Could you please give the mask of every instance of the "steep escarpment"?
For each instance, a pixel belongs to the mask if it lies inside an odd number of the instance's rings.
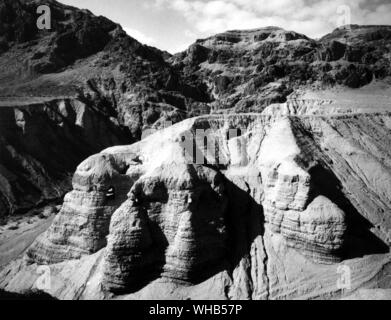
[[[213,286],[219,298],[246,299],[264,299],[338,297],[342,294],[337,284],[339,266],[349,266],[353,290],[369,286],[381,288],[388,285],[381,273],[390,266],[390,221],[387,213],[390,209],[389,131],[390,115],[388,111],[358,114],[296,115],[274,116],[271,108],[263,114],[247,114],[223,116],[206,116],[185,121],[129,146],[111,148],[82,162],[75,173],[72,192],[68,194],[63,207],[50,229],[39,238],[28,251],[26,257],[3,270],[1,288],[13,292],[34,289],[34,277],[26,282],[21,280],[39,264],[46,264],[63,275],[76,265],[90,275],[86,287],[70,273],[66,279],[81,288],[76,298],[101,297],[129,293],[128,298],[156,297],[158,287],[161,298],[200,297],[200,288]],[[61,289],[47,293],[61,298],[66,293]]]
[[[29,103],[25,106],[13,107],[0,107],[0,155],[1,199],[0,211],[1,215],[18,212],[22,212],[38,204],[57,199],[63,196],[64,192],[70,188],[71,173],[81,160],[109,145],[126,143],[128,139],[128,130],[114,121],[107,118],[79,100],[65,98],[56,100],[39,101],[34,104]]]
[[[132,143],[139,140],[146,129],[166,126],[166,122],[175,123],[193,115],[205,113],[204,103],[209,99],[198,82],[188,86],[164,59],[170,54],[141,44],[126,34],[120,26],[103,17],[97,17],[87,10],[81,10],[52,1],[14,1],[2,0],[0,4],[1,25],[0,36],[0,120],[2,124],[0,148],[2,155],[0,159],[2,186],[0,193],[0,215],[8,215],[32,208],[47,200],[62,197],[70,187],[70,177],[78,164],[90,155],[110,146]],[[51,30],[41,30],[36,27],[37,7],[43,4],[51,8]]]
[[[103,17],[97,17],[87,10],[82,10],[61,4],[55,1],[43,2],[30,0],[16,1],[3,0],[1,4],[2,15],[8,17],[2,21],[2,32],[0,36],[7,45],[0,57],[0,94],[4,97],[41,97],[76,96],[85,100],[110,116],[116,117],[119,122],[123,124],[138,116],[139,131],[145,125],[150,125],[157,121],[161,112],[178,110],[183,113],[194,103],[194,107],[208,101],[208,96],[203,92],[201,83],[197,81],[192,86],[185,83],[165,59],[169,57],[168,53],[143,45],[126,34],[119,25]],[[41,4],[48,5],[51,10],[51,30],[39,30],[36,25],[37,16],[36,9]],[[31,30],[24,34],[20,30]],[[148,109],[148,114],[142,115]]]
[[[213,110],[223,112],[235,112],[262,111],[264,107],[272,103],[278,103],[285,102],[288,95],[302,86],[311,86],[321,88],[337,85],[342,85],[352,88],[359,88],[369,83],[375,79],[383,79],[389,76],[390,62],[388,53],[390,48],[390,26],[362,26],[350,25],[338,29],[319,40],[310,39],[304,35],[274,27],[243,31],[238,30],[230,31],[207,38],[199,40],[185,52],[174,55],[171,59],[173,66],[179,69],[185,78],[190,80],[196,78],[203,79],[207,84],[209,89],[215,100],[211,105]]]
[[[132,198],[121,206],[113,217],[111,224],[104,269],[104,286],[111,291],[127,291],[128,288],[162,275],[172,279],[186,281],[197,281],[201,279],[210,277],[224,259],[227,248],[225,244],[227,233],[224,217],[229,199],[219,189],[223,188],[223,182],[216,171],[206,168],[183,165],[174,165],[170,167],[172,175],[168,175],[166,166],[162,166],[150,174],[143,175],[131,189]]]
[[[0,215],[20,213],[66,195],[61,209],[50,226],[27,250],[25,255],[5,266],[0,273],[0,290],[22,294],[39,291],[59,299],[141,299],[201,299],[305,299],[351,297],[367,288],[380,290],[389,288],[391,230],[390,209],[391,198],[390,100],[390,26],[345,26],[319,40],[275,27],[243,31],[230,31],[198,41],[184,52],[174,55],[141,44],[126,34],[119,25],[86,11],[47,1],[52,11],[53,29],[44,31],[36,28],[36,8],[40,1],[2,0],[0,6],[0,75]],[[44,288],[39,284],[42,267],[50,272],[50,284]],[[140,141],[144,130],[164,128],[168,123],[178,123]],[[349,271],[350,287],[340,287],[340,269]]]
[[[94,253],[106,246],[106,237],[108,233],[110,220],[113,213],[126,199],[127,193],[132,182],[132,178],[126,175],[126,164],[114,162],[114,157],[97,155],[88,162],[79,166],[78,172],[72,180],[73,190],[65,196],[61,214],[45,234],[41,236],[35,244],[29,250],[28,255],[32,260],[51,264],[67,260],[77,259],[84,255]]]
[[[320,88],[331,86],[361,87],[377,79],[387,79],[390,67],[389,51],[390,47],[389,26],[349,26],[339,29],[319,40],[313,40],[304,35],[274,27],[252,30],[230,31],[199,40],[183,52],[172,56],[168,53],[142,44],[126,34],[119,25],[103,17],[94,16],[91,12],[64,5],[55,1],[21,0],[1,0],[0,5],[0,108],[23,110],[28,106],[32,108],[55,101],[66,100],[85,105],[95,124],[84,125],[83,134],[86,138],[86,147],[73,149],[66,166],[56,167],[57,176],[67,177],[73,173],[77,165],[88,156],[113,145],[131,143],[140,140],[144,131],[164,127],[191,117],[213,113],[261,111],[272,103],[284,103],[290,95],[303,88],[313,87]],[[1,150],[15,149],[22,164],[11,168],[7,161],[2,170],[3,188],[0,193],[2,215],[7,215],[37,206],[44,200],[61,197],[70,187],[69,179],[55,177],[51,174],[53,162],[63,163],[62,152],[55,152],[51,160],[47,157],[54,149],[37,147],[34,152],[21,150],[19,144],[33,146],[29,141],[46,135],[44,129],[52,124],[44,116],[36,126],[42,131],[21,142],[28,135],[11,134],[18,139],[1,140]],[[48,5],[51,10],[51,30],[39,30],[36,24],[38,17],[36,10],[39,5]],[[61,149],[63,136],[57,135],[58,139],[52,139],[48,145]],[[2,122],[18,122],[17,117],[10,119],[2,112]],[[102,138],[99,130],[108,127],[110,137]],[[35,174],[46,183],[31,182]]]

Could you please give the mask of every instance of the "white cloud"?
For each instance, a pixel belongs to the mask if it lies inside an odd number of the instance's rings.
[[[142,32],[136,29],[131,28],[127,27],[123,27],[124,31],[130,36],[135,39],[139,41],[140,43],[152,46],[156,45],[156,40],[153,38],[148,36]]]
[[[184,32],[184,35],[188,38],[193,38],[193,39],[197,37],[197,34],[194,32],[188,29],[187,28]]]
[[[191,44],[191,42],[189,43],[182,43],[172,46],[168,49],[167,50],[171,53],[173,54],[187,50]]]
[[[248,29],[269,26],[277,26],[303,33],[311,37],[317,38],[330,32],[342,23],[365,24],[389,24],[391,13],[391,2],[387,0],[281,0],[214,0],[210,1],[202,0],[155,0],[155,6],[164,6],[175,10],[184,16],[193,29],[192,32],[204,36],[232,29]]]

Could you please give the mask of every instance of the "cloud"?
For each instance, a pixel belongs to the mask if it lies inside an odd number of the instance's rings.
[[[124,31],[130,36],[135,39],[139,41],[140,43],[152,46],[156,45],[156,40],[153,38],[136,29],[131,28],[127,27],[123,27]]]
[[[324,35],[344,24],[388,24],[391,16],[391,4],[389,0],[298,0],[294,1],[288,0],[214,0],[210,1],[202,0],[155,0],[155,5],[159,7],[167,7],[182,14],[192,28],[191,32],[204,36],[234,29],[249,29],[270,26],[277,26],[303,33],[311,37],[316,38]]]
[[[172,45],[171,47],[167,49],[168,51],[169,52],[173,54],[176,53],[181,52],[187,50],[192,42],[184,42],[176,45]]]
[[[194,38],[198,35],[196,33],[188,29],[187,28],[184,32],[184,35],[188,38]]]

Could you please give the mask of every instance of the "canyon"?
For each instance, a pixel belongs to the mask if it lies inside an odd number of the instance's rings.
[[[37,278],[36,269],[39,265],[50,265],[52,288],[45,293],[60,299],[122,298],[127,299],[191,298],[246,299],[297,299],[338,298],[360,289],[389,288],[390,248],[390,157],[389,142],[391,118],[389,110],[380,111],[382,105],[364,113],[352,112],[337,100],[342,94],[334,92],[335,101],[322,102],[322,114],[316,114],[316,107],[307,107],[307,113],[299,115],[295,112],[281,115],[275,110],[287,108],[291,102],[271,106],[260,113],[203,116],[190,119],[158,132],[135,144],[110,148],[90,157],[79,165],[73,177],[73,190],[66,195],[62,208],[47,231],[38,237],[23,257],[9,264],[0,275],[0,287],[11,292],[34,291]],[[337,286],[340,266],[348,266],[351,271],[351,289],[345,292]],[[194,158],[197,153],[186,152],[185,138],[190,136],[196,150],[203,154],[204,164],[198,164]],[[212,148],[205,148],[205,136],[191,135],[202,128],[217,149],[213,155]],[[226,133],[238,127],[245,128],[234,138]],[[373,101],[378,101],[375,87],[371,87]],[[115,189],[115,197],[109,191]]]

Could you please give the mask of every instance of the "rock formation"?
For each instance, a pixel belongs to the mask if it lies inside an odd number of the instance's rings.
[[[141,138],[142,130],[154,127],[162,127],[167,122],[175,123],[185,118],[205,112],[203,106],[209,100],[197,83],[190,85],[184,83],[165,59],[169,54],[141,44],[126,34],[121,27],[103,17],[96,17],[90,12],[63,5],[53,1],[44,1],[44,5],[50,4],[53,23],[51,30],[38,30],[35,25],[37,17],[36,10],[41,1],[17,0],[1,0],[0,7],[1,22],[0,35],[1,50],[0,59],[0,153],[0,175],[2,182],[0,192],[0,215],[18,214],[48,201],[61,198],[71,187],[70,178],[79,163],[87,157],[110,146],[135,142]]]
[[[391,121],[389,111],[334,114],[332,105],[339,101],[330,99],[323,109],[332,111],[323,115],[276,115],[277,106],[271,106],[261,114],[211,115],[186,120],[130,146],[109,148],[83,162],[78,168],[73,179],[73,190],[67,195],[62,209],[47,232],[41,235],[28,251],[16,273],[12,264],[3,270],[1,286],[4,290],[19,292],[33,287],[34,283],[21,281],[22,274],[29,273],[36,264],[46,264],[63,270],[76,260],[83,270],[90,264],[94,290],[83,289],[82,298],[118,296],[131,298],[136,296],[151,297],[154,285],[162,288],[162,297],[168,297],[167,288],[172,285],[192,296],[199,286],[209,286],[211,281],[223,292],[221,297],[237,299],[261,299],[338,297],[342,294],[336,284],[338,279],[337,267],[349,264],[353,274],[353,290],[365,287],[369,283],[375,286],[386,286],[380,272],[390,267],[390,220],[387,214],[390,209],[389,133]],[[49,293],[62,299],[63,290],[54,293]],[[312,287],[321,286],[321,291]]]
[[[111,217],[113,213],[126,198],[127,193],[132,182],[132,177],[126,176],[126,164],[117,163],[111,156],[99,155],[80,165],[77,173],[73,179],[73,191],[66,195],[64,201],[61,212],[47,232],[41,236],[28,252],[29,257],[33,260],[42,263],[55,263],[79,258],[84,255],[93,253],[106,246],[106,238]],[[110,189],[114,189],[115,196],[109,197]]]
[[[81,159],[110,145],[124,143],[128,139],[126,130],[118,124],[93,111],[85,104],[77,100],[62,99],[58,100],[51,100],[39,103],[16,107],[0,107],[0,153],[1,157],[0,178],[2,182],[0,186],[0,211],[4,213],[23,212],[41,203],[60,198],[69,187],[71,176],[70,172],[79,164]]]
[[[141,44],[125,34],[120,26],[88,12],[49,1],[57,18],[51,31],[40,32],[31,28],[36,0],[2,0],[0,4],[0,15],[14,18],[0,22],[0,215],[19,213],[66,194],[60,211],[47,231],[41,234],[23,256],[0,269],[0,290],[20,294],[39,292],[60,299],[283,299],[350,298],[374,288],[381,294],[390,287],[391,203],[391,126],[389,69],[390,26],[345,26],[318,40],[275,27],[243,31],[230,31],[198,41],[184,52],[173,55]],[[42,266],[50,269],[50,286],[44,289],[38,285]],[[348,269],[351,281],[349,291],[339,285],[340,271]],[[140,140],[144,129],[163,129]],[[165,120],[177,123],[163,130]]]
[[[145,46],[125,34],[120,26],[103,17],[95,17],[91,12],[63,5],[53,0],[44,2],[49,5],[53,16],[51,30],[36,29],[36,7],[42,2],[33,0],[3,0],[0,4],[1,23],[0,40],[0,89],[1,121],[7,123],[7,133],[1,132],[0,149],[6,159],[18,157],[24,163],[15,168],[4,160],[0,174],[5,185],[0,192],[0,215],[19,213],[51,200],[61,198],[71,187],[69,178],[78,164],[88,156],[110,146],[138,141],[143,130],[164,127],[166,122],[173,123],[198,115],[213,113],[261,111],[272,103],[283,103],[292,92],[303,86],[323,87],[337,85],[359,88],[375,79],[383,79],[390,75],[389,44],[390,26],[349,26],[338,29],[318,41],[310,39],[304,35],[274,27],[243,31],[230,31],[199,40],[187,50],[172,56],[155,48]],[[89,146],[82,150],[72,148],[72,161],[51,173],[53,165],[47,157],[51,150],[21,147],[46,134],[45,130],[23,131],[23,121],[29,127],[45,128],[50,124],[56,132],[50,143],[54,145],[63,145],[63,135],[74,135],[77,130],[83,137],[81,145]],[[43,110],[42,117],[33,120],[20,114],[39,106]],[[77,117],[78,111],[65,110],[57,111],[59,104],[83,107],[84,121]],[[69,133],[62,121],[64,117],[71,121]],[[65,158],[55,153],[51,158],[56,160]],[[110,131],[110,138],[99,132]],[[21,144],[15,142],[11,137],[17,136]],[[39,181],[31,181],[31,175],[35,175]],[[20,123],[12,128],[9,123]],[[17,114],[14,121],[12,113]],[[13,155],[7,150],[14,150]]]

